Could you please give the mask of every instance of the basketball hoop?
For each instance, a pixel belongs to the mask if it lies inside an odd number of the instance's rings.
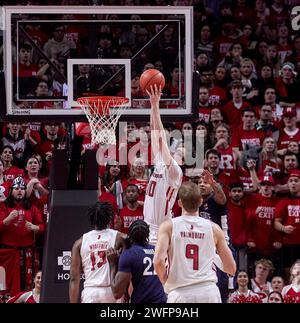
[[[125,109],[128,105],[129,99],[125,97],[105,96],[93,96],[91,97],[81,97],[77,99],[77,101],[86,114],[88,121],[90,125],[91,133],[92,139],[91,137],[92,144],[102,144],[100,145],[108,144],[108,145],[116,143],[115,130],[119,119]]]

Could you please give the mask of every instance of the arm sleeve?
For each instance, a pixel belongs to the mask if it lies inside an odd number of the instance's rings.
[[[284,220],[286,212],[286,203],[285,199],[284,199],[280,201],[277,205],[275,209],[275,220],[276,218]]]
[[[42,218],[41,213],[34,205],[32,208],[32,219],[33,217],[32,223],[39,226],[39,233],[43,233],[45,228]]]
[[[132,256],[129,252],[125,250],[120,256],[118,266],[118,272],[125,272],[132,273],[132,265],[131,267],[132,260]]]

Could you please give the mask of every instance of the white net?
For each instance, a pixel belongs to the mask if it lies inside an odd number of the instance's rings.
[[[78,98],[77,101],[86,114],[90,126],[91,132],[91,138],[92,144],[98,144],[102,145],[106,144],[110,145],[112,144],[116,144],[116,139],[115,132],[118,121],[128,104],[129,100],[128,98],[120,97],[100,97],[86,97]]]

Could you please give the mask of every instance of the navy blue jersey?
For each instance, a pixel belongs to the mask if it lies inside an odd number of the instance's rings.
[[[199,213],[200,217],[202,217],[206,219],[208,219],[217,224],[222,228],[225,235],[226,240],[228,240],[230,235],[229,232],[227,220],[227,210],[225,205],[218,204],[215,200],[213,194],[211,194],[206,200],[205,199],[199,209]]]
[[[128,249],[122,252],[120,256],[118,268],[119,272],[128,272],[132,274],[132,278],[133,292],[131,298],[131,303],[166,303],[167,298],[162,285],[157,275],[154,271],[153,260],[155,247],[151,245],[144,246],[138,245],[133,245]]]

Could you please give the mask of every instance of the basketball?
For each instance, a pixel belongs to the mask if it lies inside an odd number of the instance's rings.
[[[153,87],[156,83],[158,89],[160,85],[162,90],[163,89],[165,85],[165,80],[164,76],[159,70],[153,69],[148,69],[141,74],[139,82],[140,82],[140,86],[143,92],[144,91],[149,90],[150,92],[150,88],[151,84]]]

